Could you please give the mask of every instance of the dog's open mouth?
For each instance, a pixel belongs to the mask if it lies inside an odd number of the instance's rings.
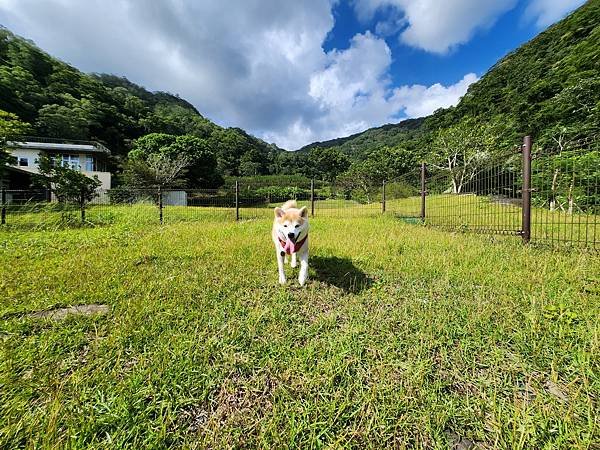
[[[288,237],[288,240],[295,244],[297,239],[297,237]]]

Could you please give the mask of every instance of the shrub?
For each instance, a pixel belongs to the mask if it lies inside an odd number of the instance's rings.
[[[391,199],[406,198],[420,195],[420,187],[415,187],[404,181],[391,182],[393,183],[386,184],[386,199]]]
[[[270,187],[259,188],[253,191],[256,196],[259,197],[265,198],[267,203],[283,202],[292,199],[310,198],[310,191],[305,190],[295,187],[291,187],[269,186]]]
[[[125,187],[120,187],[106,191],[111,204],[123,204],[146,203],[156,203],[157,195],[157,190],[145,190],[133,189]]]

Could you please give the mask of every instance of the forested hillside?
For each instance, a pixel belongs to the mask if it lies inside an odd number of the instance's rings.
[[[467,94],[449,115],[454,120],[470,115],[483,120],[488,120],[502,115],[510,119],[519,133],[532,135],[539,140],[555,133],[558,127],[564,127],[571,137],[585,136],[597,131],[600,124],[600,0],[591,0],[570,16],[540,34],[531,41],[503,58],[480,80],[471,86]]]
[[[313,148],[326,148],[337,147],[345,153],[359,159],[367,153],[383,146],[392,147],[404,141],[409,141],[411,138],[420,133],[420,129],[424,119],[408,119],[396,124],[387,124],[380,127],[372,128],[360,133],[327,141],[311,143],[299,150],[302,151],[307,151]]]
[[[219,169],[223,175],[246,175],[267,174],[272,171],[271,165],[280,149],[235,128],[224,129],[202,116],[191,104],[177,96],[164,92],[151,92],[121,77],[102,74],[85,74],[73,67],[52,57],[28,41],[15,35],[5,28],[0,28],[0,109],[15,114],[23,121],[31,125],[31,133],[39,136],[72,139],[90,139],[102,141],[109,147],[117,158],[115,165],[126,156],[131,147],[131,141],[149,133],[164,133],[177,136],[192,135],[201,140],[204,147],[216,157]]]

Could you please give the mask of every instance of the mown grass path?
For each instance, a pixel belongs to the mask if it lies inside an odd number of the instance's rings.
[[[487,448],[591,448],[599,442],[599,365],[600,259],[597,255],[521,246],[518,239],[452,234],[401,223],[391,217],[313,220],[311,235],[311,281],[301,290],[288,266],[289,286],[279,288],[268,219],[228,224],[218,220],[143,227],[134,224],[49,232],[3,232],[0,240],[0,447],[83,448],[245,447],[444,448],[455,435]],[[31,318],[26,313],[62,306],[95,303],[111,306],[107,316],[70,317],[63,321]]]

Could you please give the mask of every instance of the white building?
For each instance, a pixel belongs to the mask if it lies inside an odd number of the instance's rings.
[[[90,177],[97,176],[102,184],[98,190],[107,190],[111,188],[111,174],[106,167],[107,159],[110,154],[109,150],[99,142],[85,141],[62,140],[46,138],[31,138],[27,137],[21,142],[8,142],[8,150],[16,159],[16,164],[9,166],[8,175],[8,189],[24,189],[28,174],[39,173],[38,160],[41,154],[45,154],[62,162]]]

